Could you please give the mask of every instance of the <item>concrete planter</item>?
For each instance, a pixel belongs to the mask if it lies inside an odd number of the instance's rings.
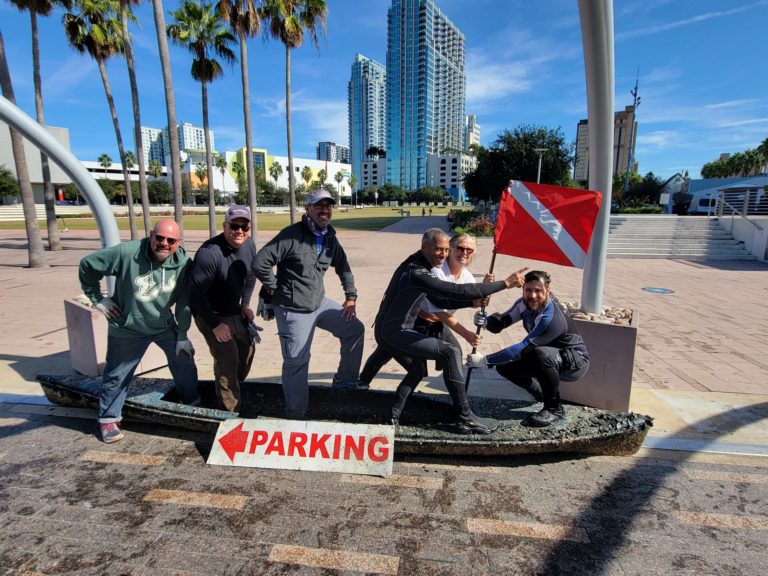
[[[106,318],[97,310],[72,299],[64,299],[64,305],[72,369],[86,376],[99,376],[103,374],[106,356],[108,324]],[[152,343],[135,371],[137,375],[166,366],[168,361],[161,349]]]
[[[587,346],[590,358],[590,369],[584,377],[577,382],[561,382],[561,398],[567,401],[603,409],[625,412],[629,410],[635,351],[639,321],[638,310],[633,310],[630,326],[603,323],[579,319],[573,319]]]

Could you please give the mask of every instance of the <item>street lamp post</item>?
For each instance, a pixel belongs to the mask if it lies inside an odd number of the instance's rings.
[[[627,156],[627,165],[624,182],[623,193],[622,198],[626,198],[629,187],[629,182],[633,156],[632,151],[635,121],[637,108],[639,107],[641,99],[638,95],[638,89],[639,71],[636,79],[636,83],[634,87],[630,92],[633,97],[633,119],[632,123],[629,127],[629,132]]]
[[[541,172],[542,162],[543,153],[547,151],[547,148],[535,148],[534,150],[538,155],[538,162],[537,177],[536,184],[540,183]]]

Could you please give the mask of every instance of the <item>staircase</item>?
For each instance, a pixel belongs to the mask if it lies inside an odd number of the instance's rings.
[[[716,220],[703,216],[691,216],[613,215],[610,221],[607,256],[611,257],[630,258],[665,258],[695,260],[756,260],[745,248],[743,244],[734,239],[733,235],[721,226]]]

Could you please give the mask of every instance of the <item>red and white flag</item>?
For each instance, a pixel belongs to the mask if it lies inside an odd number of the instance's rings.
[[[494,237],[496,253],[549,262],[562,265],[583,268],[602,197],[601,192],[567,188],[558,186],[517,181],[511,181],[509,186],[502,193]]]

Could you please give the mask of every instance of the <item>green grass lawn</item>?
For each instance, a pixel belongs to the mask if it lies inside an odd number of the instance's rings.
[[[401,219],[399,208],[391,207],[369,207],[358,209],[345,208],[335,209],[332,224],[337,230],[379,230],[396,222]],[[259,230],[270,231],[277,231],[288,225],[290,221],[288,213],[261,213],[257,213],[257,226]],[[59,228],[63,228],[64,221],[70,230],[96,230],[96,224],[93,218],[68,218],[59,219]],[[208,214],[184,215],[184,228],[188,230],[208,230]],[[13,221],[11,222],[0,222],[0,229],[24,229],[24,221]],[[128,217],[117,217],[117,223],[120,230],[128,230]],[[450,208],[446,207],[433,207],[433,215],[445,216]],[[417,207],[404,207],[404,210],[410,210],[412,216],[420,216],[421,208]],[[222,228],[223,214],[216,214],[217,230]],[[137,216],[137,226],[142,229],[142,218]],[[41,229],[45,231],[45,220],[41,219],[39,223]],[[160,216],[153,214],[152,219],[154,223]],[[304,214],[304,208],[298,210],[299,215]]]

